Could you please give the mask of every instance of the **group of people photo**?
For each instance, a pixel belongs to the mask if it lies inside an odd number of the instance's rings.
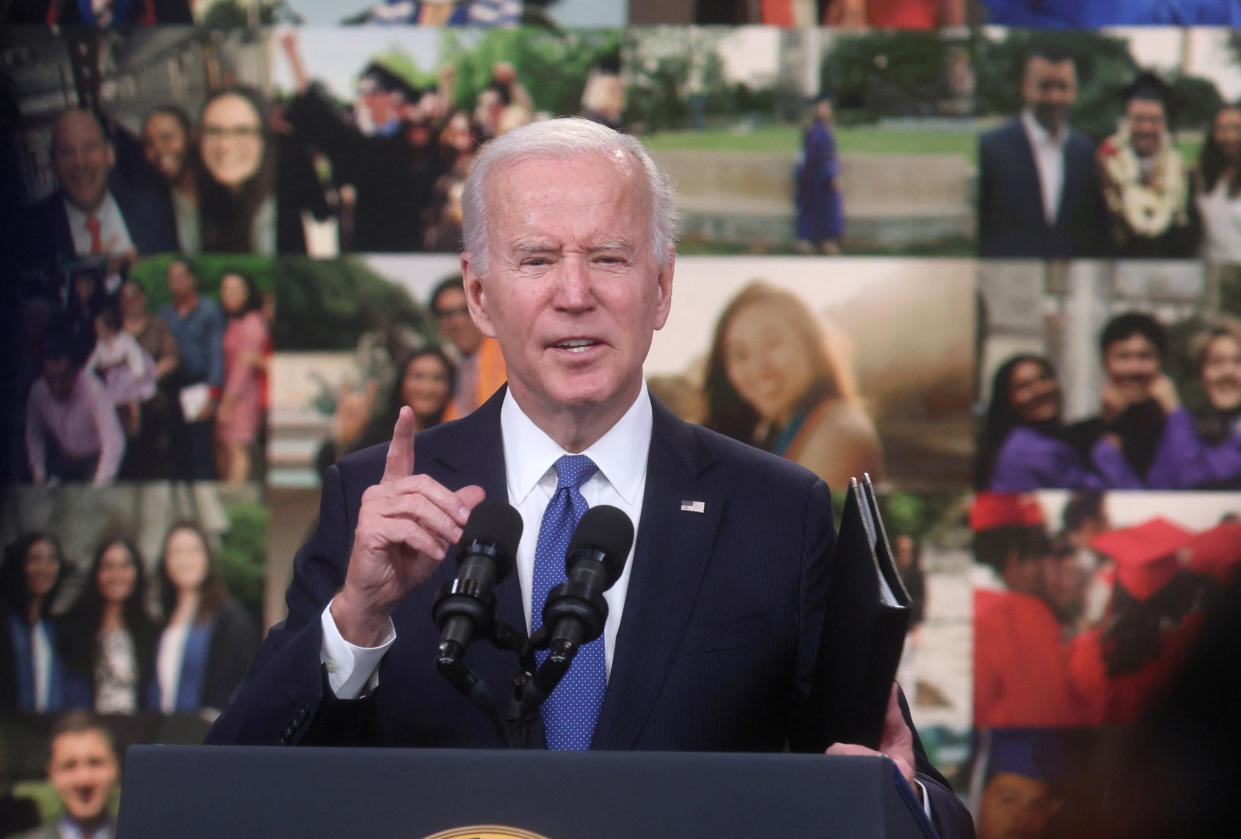
[[[1099,333],[1098,350],[1103,373],[1097,414],[1072,420],[1065,417],[1065,401],[1054,363],[1044,355],[1022,352],[1005,359],[992,374],[985,415],[981,419],[976,455],[976,485],[980,490],[1007,493],[1047,489],[1101,490],[1105,489],[1152,490],[1237,489],[1241,474],[1241,320],[1224,313],[1197,320],[1190,338],[1173,343],[1172,335],[1183,336],[1185,329],[1174,332],[1149,313],[1130,311],[1114,315]]]
[[[1189,163],[1176,134],[1173,87],[1153,71],[1140,70],[1122,91],[1123,110],[1118,129],[1097,143],[1070,124],[1079,86],[1076,57],[1051,43],[1041,43],[1026,56],[1019,85],[1023,108],[1018,117],[982,135],[979,142],[978,177],[978,253],[985,258],[1203,258],[1218,263],[1241,260],[1238,220],[1241,216],[1241,104],[1221,103],[1211,115],[1196,157]]]
[[[1074,492],[1057,499],[1029,493],[979,493],[974,500],[969,514],[977,573],[974,595],[974,723],[977,728],[1063,728],[1131,725],[1141,720],[1148,705],[1168,691],[1197,636],[1204,616],[1238,580],[1241,570],[1241,525],[1234,496],[1158,495],[1147,497],[1125,493]]]
[[[24,287],[23,326],[16,364],[26,401],[14,420],[25,447],[13,480],[41,485],[80,481],[103,487],[119,480],[222,480],[236,484],[257,480],[263,473],[268,358],[270,354],[271,297],[259,289],[255,269],[270,275],[270,261],[246,259],[154,259],[111,274],[104,260],[81,260],[68,263],[63,277],[54,276]],[[215,293],[200,293],[198,273],[208,270]]]
[[[256,5],[260,27],[151,26],[170,3],[51,4],[95,26],[43,20],[0,37],[17,118],[8,137],[13,291],[0,520],[0,742],[38,743],[57,794],[65,743],[93,751],[104,772],[63,807],[62,834],[112,827],[120,741],[142,742],[137,725],[186,725],[169,739],[235,745],[504,746],[506,736],[435,669],[437,596],[454,582],[473,511],[508,501],[521,521],[513,568],[483,605],[536,643],[576,525],[590,506],[617,507],[635,527],[594,638],[530,724],[536,747],[810,752],[890,758],[901,790],[944,839],[978,836],[1047,839],[1061,827],[1065,756],[1014,731],[1135,727],[1176,682],[1214,605],[1241,583],[1241,121],[1227,68],[1190,79],[1201,44],[1241,59],[1241,40],[1203,29],[1040,32],[981,25],[1040,14],[1086,26],[1065,3],[839,0],[715,4],[713,27],[533,28],[520,2],[372,3],[360,28],[286,26],[303,0]],[[823,631],[828,593],[850,557],[835,547],[850,479],[871,478],[913,611],[880,742],[830,742],[846,713],[821,697],[825,662],[854,654]],[[1117,24],[1216,25],[1223,9],[1191,0],[1126,12]],[[475,645],[469,663],[487,684],[509,685],[509,655]],[[1149,49],[1161,35],[1183,32],[1178,71]],[[27,813],[0,808],[0,835],[34,826]],[[663,10],[701,20],[712,4],[680,2]],[[195,493],[212,493],[225,515],[201,514]],[[1020,828],[1002,810],[1029,797]],[[43,783],[24,758],[22,782]]]
[[[212,538],[193,521],[176,522],[165,535],[160,555],[147,561],[128,534],[110,535],[100,539],[87,563],[77,564],[65,554],[56,535],[48,530],[26,533],[5,548],[3,570],[3,623],[0,628],[0,672],[3,689],[0,701],[4,713],[53,713],[76,708],[104,714],[194,714],[222,710],[245,675],[259,638],[254,618],[231,596],[221,579]],[[76,593],[66,602],[64,587],[69,579],[77,583]]]

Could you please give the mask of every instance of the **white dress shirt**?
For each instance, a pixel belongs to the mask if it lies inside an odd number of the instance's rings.
[[[34,709],[38,712],[47,712],[50,708],[50,690],[53,653],[53,644],[47,631],[49,621],[40,620],[32,627],[31,638],[34,680]]]
[[[120,255],[135,249],[133,243],[119,206],[109,191],[101,205],[93,214],[86,214],[66,200],[64,204],[67,217],[73,239],[75,252],[80,256],[91,255],[92,236],[86,225],[87,215],[93,215],[100,220],[100,236],[103,255]]]
[[[531,421],[507,391],[500,411],[508,500],[522,516],[523,530],[516,557],[516,568],[528,632],[531,624],[531,587],[536,546],[543,513],[558,483],[554,462],[567,453]],[[638,396],[623,417],[597,441],[581,453],[589,456],[599,469],[579,488],[589,505],[607,504],[617,507],[629,516],[635,527],[635,543],[646,480],[647,460],[652,430],[652,409],[645,381]],[[349,643],[342,637],[330,613],[330,602],[321,615],[323,634],[321,660],[327,669],[330,688],[339,699],[355,698],[378,685],[378,664],[395,639],[395,630],[391,626],[388,638],[378,647],[364,648]],[[609,609],[604,631],[606,668],[609,674],[629,581],[633,551],[632,547],[619,580],[605,595]]]
[[[1233,198],[1228,193],[1229,185],[1225,177],[1220,176],[1211,192],[1200,192],[1196,199],[1205,230],[1204,243],[1204,256],[1211,262],[1241,262],[1241,197]]]
[[[1064,183],[1065,146],[1069,133],[1069,127],[1065,125],[1058,136],[1053,136],[1035,119],[1031,111],[1027,109],[1021,113],[1021,121],[1027,137],[1033,151],[1040,184],[1044,216],[1048,226],[1054,226],[1059,212]]]

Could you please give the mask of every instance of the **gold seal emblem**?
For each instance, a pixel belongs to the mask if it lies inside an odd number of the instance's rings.
[[[518,828],[498,825],[477,825],[450,829],[425,837],[425,839],[549,839],[539,834]]]

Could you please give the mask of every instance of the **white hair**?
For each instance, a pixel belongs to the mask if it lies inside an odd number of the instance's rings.
[[[486,182],[489,175],[495,167],[503,170],[525,160],[537,158],[562,158],[589,154],[607,156],[619,151],[628,153],[640,166],[649,193],[650,233],[653,253],[660,268],[667,266],[675,247],[677,220],[674,190],[668,177],[657,165],[638,139],[581,117],[566,117],[531,123],[512,130],[486,143],[478,155],[465,184],[462,200],[464,246],[479,276],[486,276],[489,261]]]

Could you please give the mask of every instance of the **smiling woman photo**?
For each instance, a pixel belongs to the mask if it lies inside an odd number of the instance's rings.
[[[147,161],[158,173],[167,186],[173,209],[178,241],[181,253],[198,253],[201,248],[201,232],[198,191],[201,167],[196,139],[189,116],[177,105],[161,105],[148,113],[143,124],[142,140],[144,155]]]
[[[60,544],[51,533],[33,531],[6,547],[3,566],[0,570],[0,711],[40,712],[61,710],[64,706],[64,669],[57,642],[59,626],[50,611],[67,571]]]
[[[1168,415],[1165,444],[1160,447],[1152,466],[1149,483],[1160,488],[1181,489],[1234,489],[1241,485],[1241,320],[1219,314],[1190,341],[1190,354],[1194,370],[1198,373],[1203,397],[1192,411],[1179,406]]]
[[[159,569],[160,598],[164,614],[164,624],[157,643],[152,698],[153,709],[169,713],[224,708],[244,676],[255,649],[257,634],[245,609],[230,596],[216,570],[215,562],[204,531],[192,522],[181,522],[171,528],[164,542],[164,550]]]
[[[276,250],[276,213],[274,193],[274,151],[267,128],[266,105],[257,92],[243,87],[221,89],[205,100],[199,122],[199,148],[203,172],[199,193],[203,252],[255,252],[271,256]]]
[[[155,638],[155,624],[145,609],[146,577],[141,556],[130,539],[116,537],[103,540],[99,545],[82,591],[61,622],[61,641],[65,661],[68,705],[106,713],[135,713],[145,707]]]
[[[865,471],[877,482],[884,475],[878,432],[857,399],[852,373],[839,357],[812,314],[795,295],[757,281],[743,289],[724,310],[716,324],[705,382],[708,410],[704,426],[798,462],[823,478],[833,487],[846,487],[851,476],[860,478]]]

